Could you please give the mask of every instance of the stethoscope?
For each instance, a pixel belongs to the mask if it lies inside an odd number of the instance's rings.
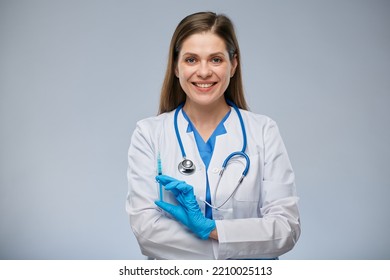
[[[234,157],[243,157],[246,161],[246,165],[238,182],[235,188],[231,194],[223,203],[218,206],[214,206],[204,200],[202,201],[212,208],[218,210],[228,202],[232,197],[235,193],[247,174],[249,170],[250,164],[250,160],[248,156],[245,152],[247,144],[247,139],[245,127],[242,116],[240,112],[238,107],[232,102],[229,100],[225,100],[229,105],[233,107],[237,114],[240,122],[242,132],[243,142],[243,146],[241,150],[234,152],[227,156],[222,165],[222,168],[219,174],[219,178],[215,190],[215,194],[216,194],[220,181],[225,170],[230,160]],[[184,105],[183,103],[176,108],[174,116],[174,126],[176,135],[181,151],[183,160],[179,163],[178,168],[179,172],[184,175],[190,175],[194,173],[196,169],[196,167],[192,160],[188,159],[185,152],[178,127],[178,114]]]

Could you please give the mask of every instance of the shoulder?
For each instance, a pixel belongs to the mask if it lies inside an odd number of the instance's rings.
[[[255,141],[260,141],[264,143],[268,141],[273,141],[281,137],[280,133],[279,128],[275,120],[268,116],[244,110],[240,110],[244,123],[246,127],[246,133],[249,138],[255,139]]]
[[[173,120],[174,111],[172,111],[170,112],[164,113],[159,115],[146,118],[142,119],[137,122],[137,128],[150,129],[154,129],[162,125],[166,122],[171,120],[172,119]]]
[[[173,122],[173,119],[174,111],[173,111],[150,117],[139,120],[136,124],[136,127],[134,133],[137,134],[141,134],[145,136],[148,135],[152,135],[159,134],[164,127],[167,122]]]
[[[266,115],[260,114],[245,110],[240,109],[240,112],[243,118],[244,122],[248,122],[251,126],[256,126],[259,128],[264,128],[270,127],[277,126],[275,121],[270,117]]]
[[[154,150],[156,145],[161,137],[163,133],[166,126],[167,121],[170,121],[172,124],[173,114],[174,113],[170,112],[168,113],[164,113],[157,116],[150,117],[139,120],[136,124],[136,126],[132,134],[131,139],[129,152],[141,149],[148,150],[144,148],[148,147],[152,150]]]

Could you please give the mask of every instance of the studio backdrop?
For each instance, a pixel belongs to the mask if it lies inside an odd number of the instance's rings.
[[[251,111],[269,116],[277,122],[294,168],[300,203],[302,234],[295,248],[280,259],[390,259],[390,202],[389,160],[390,156],[390,78],[390,2],[385,0],[273,1],[262,0],[132,1],[0,0],[0,259],[144,259],[131,230],[125,208],[127,189],[127,150],[137,120],[157,114],[159,96],[167,61],[169,43],[176,25],[186,15],[200,11],[213,11],[226,14],[234,21],[242,53],[243,76],[246,95]]]

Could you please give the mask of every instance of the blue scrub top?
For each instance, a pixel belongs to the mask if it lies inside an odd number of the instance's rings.
[[[198,149],[200,155],[202,159],[207,171],[210,163],[215,146],[217,136],[225,134],[227,132],[224,126],[224,123],[230,114],[231,110],[228,112],[218,125],[206,143],[198,132],[188,116],[183,109],[182,111],[183,115],[188,122],[187,133],[193,132],[194,136]],[[206,201],[211,204],[211,198],[208,175],[206,171]],[[211,207],[206,204],[205,211],[205,217],[212,219],[212,211]]]

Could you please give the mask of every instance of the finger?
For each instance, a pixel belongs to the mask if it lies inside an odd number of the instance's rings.
[[[170,183],[164,188],[167,190],[173,190],[175,189],[179,191],[180,192],[185,194],[190,192],[193,191],[193,187],[190,185],[189,185],[183,181],[177,181],[175,182]]]
[[[175,192],[175,189],[181,192],[186,193],[187,193],[193,190],[193,187],[187,184],[183,181],[170,177],[166,175],[158,175],[157,177],[156,175],[156,180],[163,185],[164,185],[166,190],[170,190],[174,192],[175,196],[177,196],[177,192]]]
[[[178,185],[182,182],[175,180],[177,181],[173,181],[165,185],[165,190],[170,191],[175,195],[175,197],[179,196],[181,192],[179,191],[181,190],[177,189],[177,185]]]
[[[180,181],[176,179],[168,176],[166,175],[158,175],[157,177],[156,175],[156,180],[163,185],[166,185],[172,182],[178,181]]]
[[[162,201],[156,201],[155,204],[165,211],[170,214],[177,220],[183,224],[187,226],[188,226],[188,219],[187,215],[185,211],[182,207],[173,205]]]
[[[167,203],[163,201],[155,201],[155,204],[162,209],[167,212],[173,215],[175,214],[177,206]]]

